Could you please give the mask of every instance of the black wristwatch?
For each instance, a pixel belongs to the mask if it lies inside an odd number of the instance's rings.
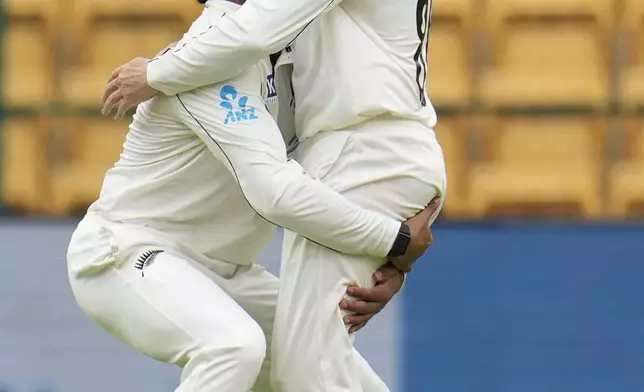
[[[406,253],[410,243],[411,239],[411,232],[409,226],[404,222],[402,223],[395,241],[390,251],[387,256],[389,258],[393,258],[401,256]]]

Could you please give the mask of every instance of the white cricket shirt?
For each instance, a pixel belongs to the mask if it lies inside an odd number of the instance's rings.
[[[427,97],[426,86],[427,42],[431,8],[430,0],[248,0],[237,12],[226,14],[221,21],[207,31],[176,50],[168,52],[149,64],[147,77],[150,86],[168,95],[227,79],[246,67],[292,43],[294,64],[293,83],[296,104],[295,127],[301,140],[319,131],[341,129],[384,113],[421,121],[431,128],[436,122],[436,114]],[[218,6],[223,0],[209,0],[206,7]]]
[[[207,263],[221,261],[234,264],[248,264],[254,262],[273,234],[274,224],[287,228],[323,245],[347,253],[384,257],[390,250],[400,227],[399,222],[362,208],[307,175],[295,161],[288,160],[285,144],[275,121],[267,107],[276,105],[276,91],[272,83],[274,68],[267,59],[246,68],[237,76],[223,83],[172,96],[158,96],[138,107],[129,131],[120,160],[106,173],[100,197],[89,209],[106,221],[128,226],[124,232],[136,234],[118,237],[120,248],[135,248],[143,245],[170,248]],[[206,31],[220,20],[223,13],[236,6],[231,3],[224,3],[227,8],[209,6],[178,44],[179,48]]]

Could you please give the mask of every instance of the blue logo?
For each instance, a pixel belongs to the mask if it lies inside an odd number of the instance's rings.
[[[222,102],[218,105],[228,111],[228,112],[224,120],[224,125],[228,125],[230,123],[234,123],[258,119],[255,113],[255,108],[248,105],[248,96],[237,96],[239,95],[236,89],[230,85],[226,85],[220,90],[220,95]]]

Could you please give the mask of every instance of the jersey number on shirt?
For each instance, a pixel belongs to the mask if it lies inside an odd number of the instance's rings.
[[[416,65],[416,79],[419,91],[419,98],[420,102],[423,107],[427,105],[427,100],[425,92],[427,77],[427,56],[428,46],[427,42],[429,29],[431,24],[431,19],[433,0],[418,0],[416,13],[417,25],[417,30],[419,41],[419,45],[414,56],[414,61]]]

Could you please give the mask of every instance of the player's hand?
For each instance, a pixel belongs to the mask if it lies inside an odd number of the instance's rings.
[[[105,91],[102,98],[104,106],[101,113],[105,116],[109,115],[116,106],[117,111],[115,117],[116,120],[120,120],[126,114],[127,110],[135,106],[152,98],[157,92],[148,85],[147,78],[147,71],[148,59],[139,57],[115,69],[110,77]]]
[[[412,268],[412,264],[425,253],[426,249],[433,243],[433,235],[429,225],[431,217],[437,212],[440,205],[440,198],[434,198],[426,208],[413,217],[407,220],[406,222],[410,229],[411,239],[406,253],[402,256],[390,259],[390,262],[397,268],[404,272],[410,272]]]
[[[354,313],[343,318],[346,325],[350,325],[349,333],[353,333],[363,328],[371,319],[371,318],[384,309],[394,296],[399,292],[402,287],[404,279],[404,275],[401,271],[389,263],[377,270],[373,277],[376,283],[374,288],[363,288],[356,286],[349,286],[346,293],[354,299],[345,299],[340,302],[340,308]]]

